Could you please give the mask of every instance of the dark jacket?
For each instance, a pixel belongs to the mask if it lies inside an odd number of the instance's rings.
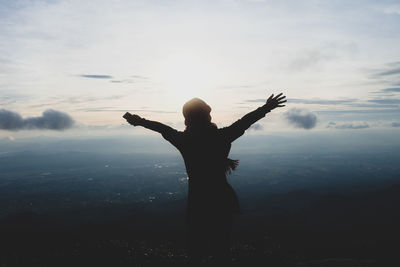
[[[220,216],[226,214],[239,213],[239,203],[236,195],[234,191],[227,181],[226,176],[226,169],[228,157],[232,142],[242,135],[254,123],[265,116],[269,111],[265,105],[249,113],[228,127],[220,128],[211,123],[201,126],[188,128],[184,131],[178,131],[168,126],[158,122],[142,119],[139,124],[144,127],[161,133],[163,137],[179,150],[184,160],[189,179],[188,198],[188,218],[192,218],[198,216]]]

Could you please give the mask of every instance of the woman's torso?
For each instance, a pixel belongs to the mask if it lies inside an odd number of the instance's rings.
[[[203,212],[210,213],[217,213],[224,212],[233,213],[239,210],[237,198],[235,193],[231,186],[227,182],[225,173],[226,169],[227,159],[231,146],[231,144],[219,129],[215,126],[211,126],[206,128],[185,130],[182,136],[181,144],[179,148],[184,160],[189,180],[188,199],[188,207],[189,213]]]

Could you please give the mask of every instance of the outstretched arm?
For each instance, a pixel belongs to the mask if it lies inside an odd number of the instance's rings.
[[[175,146],[179,145],[178,144],[179,139],[178,141],[179,132],[171,127],[156,121],[153,121],[145,119],[135,114],[132,114],[128,112],[126,112],[123,116],[127,121],[129,123],[134,126],[141,126],[159,133],[167,140],[173,144]]]
[[[286,103],[285,97],[281,93],[276,96],[273,94],[267,99],[266,104],[247,114],[240,119],[235,122],[231,125],[223,129],[226,133],[231,143],[232,142],[239,137],[244,134],[245,129],[246,130],[253,124],[265,116],[269,112],[278,107],[284,107],[283,103]]]

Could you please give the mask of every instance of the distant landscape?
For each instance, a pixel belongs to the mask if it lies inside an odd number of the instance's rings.
[[[151,137],[142,140],[142,146],[149,146],[147,154],[133,139],[100,140],[41,141],[42,147],[20,150],[16,144],[6,148],[9,152],[0,154],[0,180],[1,260],[2,266],[28,265],[33,266],[65,266],[85,264],[124,266],[178,266],[186,261],[184,219],[187,189],[187,177],[182,159],[165,141],[156,141]],[[393,263],[396,258],[396,245],[400,240],[400,214],[396,203],[400,203],[400,153],[397,147],[378,151],[367,148],[356,151],[314,150],[275,150],[273,146],[264,152],[256,149],[245,151],[253,144],[264,140],[268,143],[268,137],[250,136],[242,143],[238,143],[231,156],[240,159],[239,168],[228,179],[237,192],[240,200],[242,214],[236,218],[232,243],[232,258],[236,265],[252,262],[274,264],[278,266],[322,266],[329,263],[335,266],[375,266],[386,263]],[[106,146],[130,150],[119,153]],[[100,144],[105,146],[98,152]]]

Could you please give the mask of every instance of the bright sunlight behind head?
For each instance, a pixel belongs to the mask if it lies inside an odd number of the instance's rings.
[[[193,53],[176,53],[165,58],[158,64],[157,73],[158,79],[162,87],[177,103],[181,104],[194,97],[207,98],[212,96],[213,92],[220,84],[222,76],[222,72],[217,63],[208,57]]]

